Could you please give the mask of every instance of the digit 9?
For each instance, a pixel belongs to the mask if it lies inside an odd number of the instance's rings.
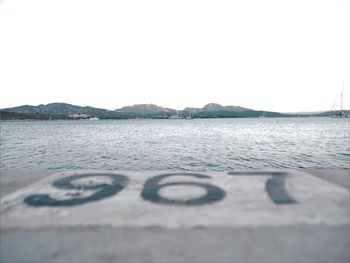
[[[124,189],[128,182],[128,178],[126,176],[118,174],[106,174],[89,174],[75,175],[62,178],[54,182],[53,185],[57,188],[67,190],[98,190],[89,196],[84,198],[73,198],[61,200],[55,199],[46,194],[37,194],[29,196],[23,200],[25,203],[31,206],[39,207],[44,206],[75,206],[83,204],[90,202],[98,201],[105,198],[115,195]],[[94,177],[107,177],[111,178],[111,183],[102,183],[82,185],[73,184],[74,181],[85,178],[92,178]]]

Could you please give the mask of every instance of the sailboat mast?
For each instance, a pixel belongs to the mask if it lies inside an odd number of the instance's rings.
[[[343,99],[344,87],[344,83],[343,81],[342,89],[340,97],[340,110],[343,111]]]

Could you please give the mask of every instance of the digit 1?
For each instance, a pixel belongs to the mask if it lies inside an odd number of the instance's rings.
[[[279,205],[288,204],[294,204],[298,202],[293,198],[293,197],[289,195],[285,188],[285,178],[286,178],[288,174],[283,172],[231,172],[227,173],[230,175],[234,175],[239,176],[237,175],[256,176],[268,176],[272,177],[268,179],[265,186],[265,189],[268,194],[268,195],[272,202]]]

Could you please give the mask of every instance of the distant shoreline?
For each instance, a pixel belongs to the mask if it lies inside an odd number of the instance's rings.
[[[45,105],[41,104],[36,106],[26,105],[10,108],[0,110],[0,120],[51,120],[102,119],[195,119],[218,118],[255,118],[288,117],[329,117],[333,116],[344,117],[350,116],[350,110],[341,110],[312,113],[284,113],[260,110],[255,110],[237,106],[224,106],[214,103],[210,103],[201,108],[194,108],[188,107],[182,110],[177,110],[168,108],[164,108],[153,104],[139,104],[131,106],[126,106],[116,110],[109,110],[87,106],[80,106],[64,103],[52,103]]]
[[[96,121],[91,121],[87,119],[68,119],[70,118],[64,119],[6,119],[0,118],[1,123],[2,122],[36,122],[40,121],[41,122],[64,121],[79,121],[94,122]],[[114,121],[135,120],[170,120],[174,121],[181,120],[189,120],[185,118],[174,119],[168,118],[119,118],[121,119],[113,118],[107,118],[105,119],[100,119],[98,120],[105,121]],[[218,118],[212,117],[209,117],[205,118],[192,118],[192,120],[209,119],[262,119],[264,118],[256,117],[216,117]],[[269,119],[284,118],[331,118],[328,116],[285,116],[283,117],[265,117]],[[336,118],[339,119],[346,119],[344,118]]]

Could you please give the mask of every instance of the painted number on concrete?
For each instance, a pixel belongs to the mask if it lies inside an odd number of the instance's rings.
[[[173,182],[161,183],[164,179],[177,176],[193,177],[195,179],[211,179],[211,176],[193,173],[172,173],[170,174],[164,174],[152,177],[145,182],[141,195],[142,199],[158,204],[194,206],[213,203],[222,200],[226,194],[222,188],[211,184],[200,182]],[[57,180],[53,182],[53,186],[59,189],[66,190],[80,190],[78,191],[93,190],[98,190],[85,198],[79,198],[75,197],[68,199],[61,200],[55,199],[46,194],[36,194],[25,197],[24,202],[28,205],[36,207],[49,206],[75,206],[104,199],[116,195],[125,188],[129,180],[126,176],[118,174],[105,174],[84,174],[65,177]],[[266,183],[265,189],[272,202],[278,205],[298,203],[295,199],[289,195],[284,186],[285,180],[287,173],[273,172],[269,173],[263,172],[230,172],[229,175],[260,176],[270,176]],[[206,191],[205,195],[187,200],[177,200],[162,196],[158,192],[163,188],[172,186],[194,186],[202,188]],[[112,182],[108,183],[103,182],[95,184],[74,184],[73,182],[80,179],[93,178],[99,177],[110,178]]]
[[[83,174],[81,175],[77,175],[65,177],[55,181],[53,184],[53,186],[60,189],[69,190],[75,189],[78,190],[99,190],[91,195],[85,198],[74,198],[62,200],[53,199],[48,195],[44,194],[32,195],[26,198],[25,198],[24,202],[29,205],[34,206],[72,206],[84,204],[89,202],[96,201],[112,196],[123,190],[129,179],[126,176],[118,174]],[[84,178],[88,178],[91,177],[108,177],[112,179],[110,184],[105,183],[89,185],[76,185],[72,184],[73,181]]]
[[[200,205],[207,204],[219,201],[225,197],[225,191],[218,187],[210,184],[195,182],[182,182],[162,183],[161,185],[161,180],[169,177],[178,176],[185,176],[194,177],[200,179],[205,179],[212,178],[206,175],[196,174],[187,174],[176,173],[172,174],[165,174],[153,177],[147,180],[142,191],[141,196],[146,200],[156,203],[160,204],[183,205]],[[159,189],[170,186],[177,186],[179,185],[186,185],[202,187],[206,190],[206,194],[203,196],[195,199],[185,200],[175,200],[163,197],[159,193]]]
[[[230,175],[234,175],[261,176],[267,176],[271,177],[267,180],[265,187],[265,189],[268,194],[268,195],[272,202],[276,204],[293,204],[298,202],[295,199],[289,195],[285,188],[285,180],[288,174],[283,172],[231,172],[227,173]]]

